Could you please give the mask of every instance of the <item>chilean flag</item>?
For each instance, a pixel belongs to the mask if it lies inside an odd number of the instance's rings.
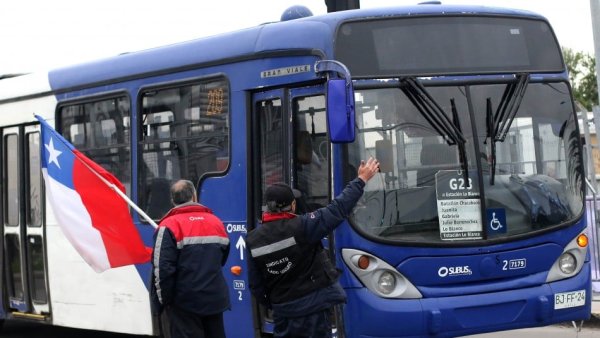
[[[98,273],[114,267],[149,262],[151,250],[144,245],[130,215],[128,205],[124,199],[110,187],[111,184],[124,192],[124,186],[111,174],[77,150],[40,117],[36,115],[41,124],[41,150],[42,173],[44,178],[47,197],[62,231],[84,260]]]

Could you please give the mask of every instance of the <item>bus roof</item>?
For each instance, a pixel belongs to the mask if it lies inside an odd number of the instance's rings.
[[[163,73],[190,69],[204,65],[224,63],[240,60],[265,57],[274,53],[293,52],[311,53],[331,58],[333,53],[332,42],[336,28],[341,22],[361,18],[432,15],[500,15],[519,16],[546,20],[541,16],[528,11],[478,6],[468,6],[427,4],[401,7],[363,9],[344,11],[281,22],[268,23],[255,27],[174,44],[120,55],[95,61],[52,70],[48,74],[50,85],[53,91],[64,92],[74,89],[116,81],[123,81],[149,75],[159,75]],[[11,79],[0,80],[0,100],[7,99],[4,88],[10,88]],[[36,92],[21,92],[19,96],[34,95]],[[14,90],[8,90],[14,95]]]

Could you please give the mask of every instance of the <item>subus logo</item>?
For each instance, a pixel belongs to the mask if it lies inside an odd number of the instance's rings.
[[[462,266],[448,267],[442,266],[438,271],[438,275],[441,277],[451,276],[466,275],[470,275],[473,273],[472,272],[469,266]]]

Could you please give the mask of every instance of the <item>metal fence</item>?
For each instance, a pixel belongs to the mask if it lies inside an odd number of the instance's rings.
[[[587,222],[587,234],[589,239],[589,243],[591,263],[591,268],[592,288],[594,292],[600,292],[600,252],[599,248],[600,240],[600,234],[598,221],[600,220],[598,216],[598,203],[595,191],[593,195],[586,198]]]
[[[579,121],[580,131],[584,140],[584,146],[586,181],[588,193],[586,199],[587,234],[589,239],[589,243],[591,263],[591,268],[592,288],[594,292],[600,292],[600,212],[598,208],[600,204],[598,200],[598,182],[596,169],[600,166],[596,159],[598,151],[598,146],[600,143],[599,136],[596,131],[597,131],[596,125],[600,125],[600,110],[595,106],[593,113],[582,110],[578,113]]]

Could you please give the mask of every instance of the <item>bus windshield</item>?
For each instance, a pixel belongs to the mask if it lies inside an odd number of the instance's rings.
[[[421,86],[448,119],[445,129],[437,126],[401,82],[391,88],[388,80],[385,87],[356,90],[357,141],[347,145],[347,175],[351,174],[365,153],[377,158],[382,162],[380,178],[370,181],[362,198],[351,217],[351,224],[360,231],[376,238],[404,242],[432,243],[509,238],[574,222],[583,210],[583,172],[576,118],[567,83],[530,83],[521,91],[522,97],[512,116],[500,119],[502,105],[510,101],[506,97],[514,83],[473,83]],[[454,142],[443,130],[458,129],[465,142]],[[493,131],[503,128],[505,132],[501,135]]]

